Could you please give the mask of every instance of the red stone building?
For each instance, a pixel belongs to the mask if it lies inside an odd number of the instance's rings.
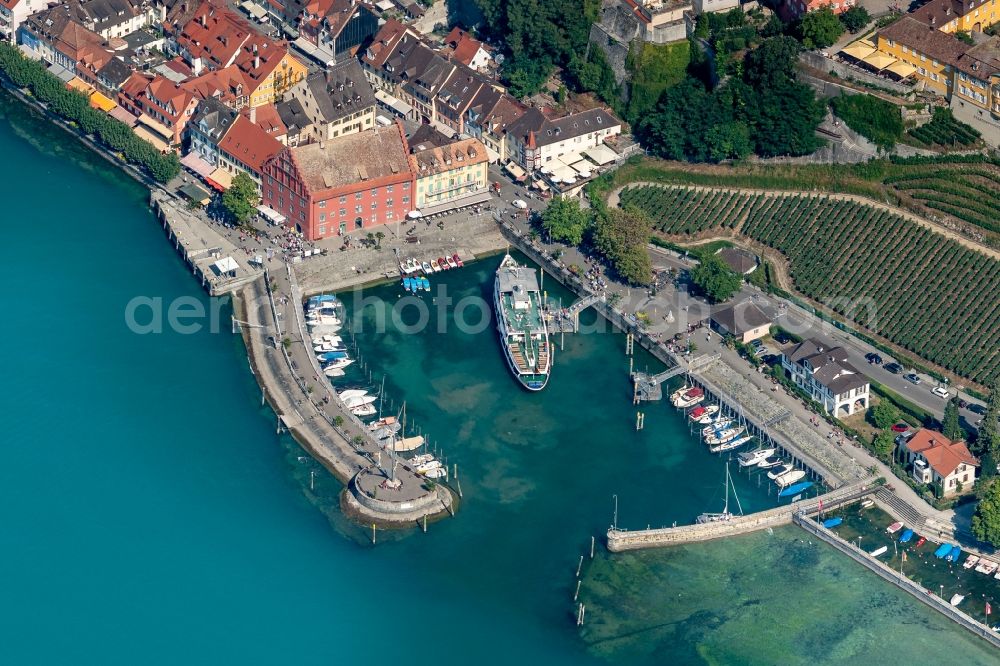
[[[404,220],[409,212],[414,209],[415,177],[410,164],[408,148],[402,126],[397,123],[390,126],[342,136],[306,145],[286,148],[265,162],[262,168],[263,203],[286,217],[287,223],[303,233],[308,240],[315,240],[344,235],[353,231]]]

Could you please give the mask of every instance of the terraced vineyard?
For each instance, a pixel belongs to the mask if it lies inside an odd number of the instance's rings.
[[[951,147],[974,145],[980,138],[981,134],[970,126],[955,119],[949,109],[938,109],[929,123],[913,129],[908,132],[910,136],[927,145],[939,145]]]
[[[890,212],[871,206],[824,197],[756,195],[732,192],[698,192],[688,188],[643,186],[622,191],[621,203],[635,205],[650,214],[657,229],[672,234],[728,227],[781,251],[789,261],[791,276],[800,292],[874,332],[928,360],[984,385],[1000,376],[1000,262]]]
[[[913,198],[926,207],[946,214],[991,231],[1000,233],[1000,175],[988,169],[971,169],[960,173],[944,170],[935,170],[895,176],[884,181],[900,191]]]

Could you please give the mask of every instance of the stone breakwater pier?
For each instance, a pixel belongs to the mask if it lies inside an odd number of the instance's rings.
[[[265,274],[234,296],[234,309],[246,343],[253,371],[262,389],[262,401],[267,400],[278,416],[278,431],[285,429],[308,451],[346,486],[341,498],[341,505],[347,515],[362,523],[391,527],[411,526],[429,518],[453,514],[455,498],[446,486],[430,482],[381,447],[363,424],[343,406],[329,381],[310,364],[311,348],[303,343],[304,325],[300,303],[294,299],[276,300],[272,286],[292,290],[292,272],[286,268],[284,276]]]

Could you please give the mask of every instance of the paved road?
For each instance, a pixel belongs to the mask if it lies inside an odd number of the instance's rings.
[[[929,375],[919,374],[922,382],[916,386],[902,377],[912,370],[897,375],[885,370],[884,366],[894,361],[894,358],[844,331],[837,329],[828,323],[787,300],[765,294],[752,285],[746,285],[733,300],[737,302],[752,299],[763,309],[774,317],[776,324],[803,337],[815,337],[829,345],[843,346],[847,351],[850,362],[874,380],[939,418],[943,415],[945,400],[934,395],[931,390],[940,383]],[[695,261],[678,258],[674,253],[660,249],[654,249],[653,254],[657,265],[683,270],[694,267]],[[691,317],[704,317],[708,307],[706,303],[685,293],[672,299],[668,289],[663,291],[662,298],[671,299],[675,307],[687,306],[698,314]],[[983,416],[963,408],[959,413],[966,427],[974,429]],[[867,353],[878,353],[884,361],[883,367],[870,364],[864,359]],[[970,403],[983,405],[979,401],[958,390],[958,396]],[[951,387],[952,396],[956,394],[955,388]]]

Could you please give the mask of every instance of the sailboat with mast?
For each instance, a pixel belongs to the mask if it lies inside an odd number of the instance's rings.
[[[721,513],[703,513],[697,517],[696,523],[701,524],[706,524],[718,522],[725,522],[733,519],[736,515],[743,516],[742,508],[731,477],[728,464],[726,466],[726,473],[725,488],[726,496],[724,508]],[[729,511],[729,493],[731,487],[732,493],[740,514],[734,514]]]

